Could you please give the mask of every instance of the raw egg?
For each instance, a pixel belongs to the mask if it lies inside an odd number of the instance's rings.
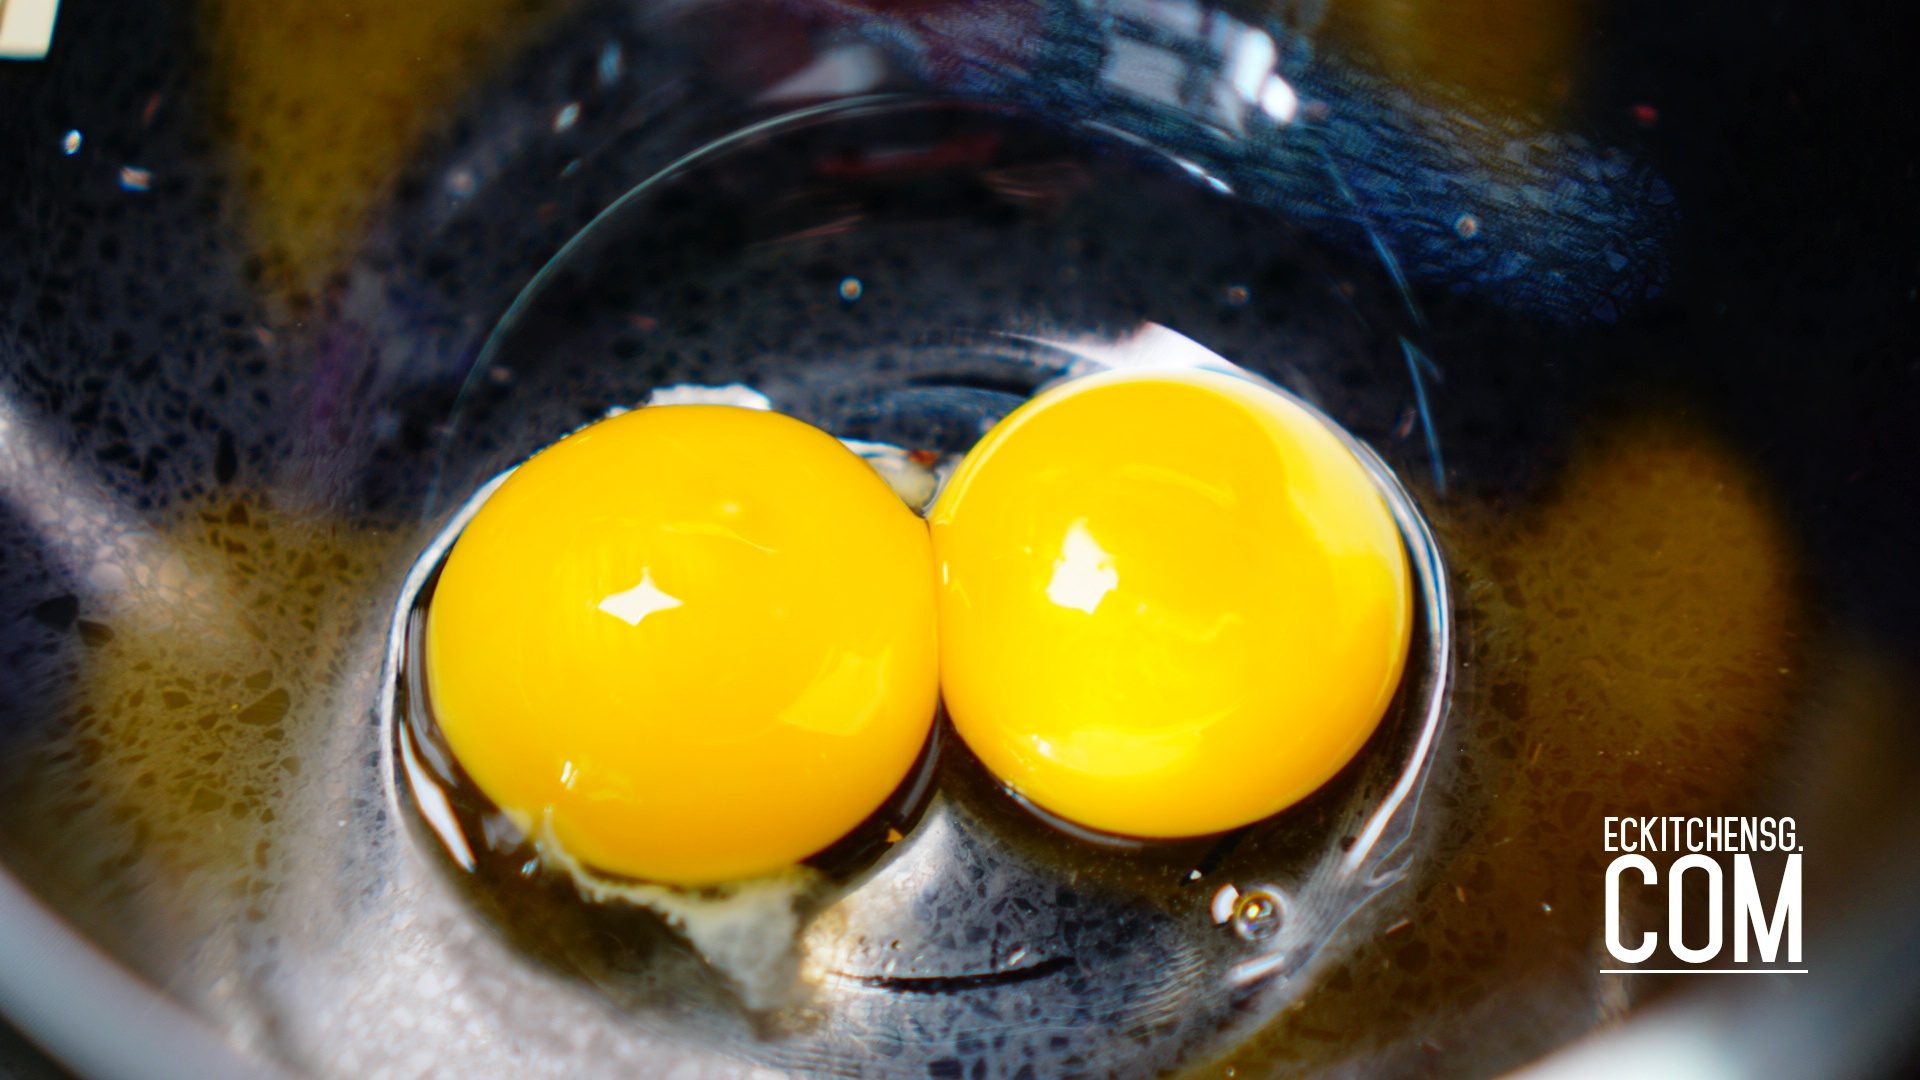
[[[426,658],[431,714],[448,747],[481,791],[525,830],[599,872],[661,882],[700,885],[777,870],[831,845],[881,805],[913,765],[928,736],[937,698],[934,580],[927,527],[860,458],[818,428],[776,413],[724,406],[652,406],[595,423],[539,453],[506,479],[456,540],[429,603]]]
[[[1245,378],[1203,371],[1098,374],[1043,393],[1002,420],[963,460],[929,516],[939,581],[940,679],[948,711],[969,748],[1014,792],[1047,812],[1094,830],[1146,838],[1193,836],[1229,829],[1269,816],[1313,792],[1351,759],[1374,730],[1396,691],[1409,643],[1411,603],[1408,565],[1397,524],[1364,465],[1328,425],[1304,407]]]

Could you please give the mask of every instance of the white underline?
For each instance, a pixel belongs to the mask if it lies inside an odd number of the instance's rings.
[[[1702,968],[1673,969],[1621,968],[1619,969],[1600,969],[1600,974],[1799,974],[1808,973],[1808,969],[1769,969],[1747,968],[1718,969]]]

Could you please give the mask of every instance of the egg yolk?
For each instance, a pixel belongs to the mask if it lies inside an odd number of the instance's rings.
[[[603,872],[692,886],[752,875],[794,863],[832,843],[879,807],[912,766],[927,739],[937,699],[934,577],[927,529],[870,467],[826,433],[784,415],[732,407],[688,405],[647,407],[590,426],[538,454],[507,478],[458,537],[430,600],[425,649],[431,712],[453,754],[482,792],[525,828],[551,837],[567,855]]]
[[[1324,422],[1294,402],[1244,379],[1207,372],[1093,375],[1042,394],[1007,417],[962,461],[930,516],[939,583],[941,677],[946,706],[967,746],[1013,791],[1054,815],[1096,830],[1148,838],[1191,836],[1233,828],[1273,814],[1311,793],[1348,762],[1374,730],[1396,690],[1408,646],[1411,612],[1408,566],[1397,524],[1363,465]]]

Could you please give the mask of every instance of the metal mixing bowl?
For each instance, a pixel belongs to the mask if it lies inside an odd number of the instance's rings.
[[[1920,1006],[1913,728],[1916,341],[1915,132],[1893,115],[1912,83],[1880,12],[1628,5],[1014,0],[327,4],[66,5],[45,60],[0,61],[0,978],[0,1009],[34,1042],[83,1075],[780,1075],[1542,1074],[1857,1075],[1899,1071]],[[585,905],[559,880],[511,886],[461,871],[421,812],[403,731],[407,612],[464,505],[502,470],[576,425],[667,387],[740,385],[844,438],[954,453],[1048,379],[1144,359],[1241,369],[1305,400],[1352,436],[1399,515],[1421,575],[1423,626],[1401,702],[1356,764],[1299,809],[1220,839],[1121,846],[1065,834],[1010,801],[949,736],[901,811],[896,846],[845,854],[826,886],[761,923],[812,987],[801,1002],[765,1003],[701,935],[643,908]],[[1603,973],[1601,818],[1627,813],[1794,815],[1807,840],[1806,975],[1743,979]]]

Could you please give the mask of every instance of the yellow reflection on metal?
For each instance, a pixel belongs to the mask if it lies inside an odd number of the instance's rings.
[[[568,0],[408,0],[403,4],[362,0],[286,0],[268,5],[245,0],[216,0],[210,14],[211,50],[225,118],[230,123],[231,157],[247,197],[252,245],[273,285],[291,290],[312,287],[353,247],[367,212],[383,197],[426,131],[495,63]]]

